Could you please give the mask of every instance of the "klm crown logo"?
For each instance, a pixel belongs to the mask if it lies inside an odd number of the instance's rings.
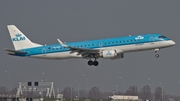
[[[21,37],[22,34],[19,34],[19,33],[14,36],[18,37]]]
[[[107,56],[112,55],[112,54],[109,50],[106,54]]]
[[[21,35],[23,34],[18,34],[20,33],[16,34],[15,33],[15,38],[12,38],[13,43],[15,41],[22,41],[27,39],[23,36]]]
[[[135,39],[137,40],[144,39],[144,37],[142,36],[137,36]]]

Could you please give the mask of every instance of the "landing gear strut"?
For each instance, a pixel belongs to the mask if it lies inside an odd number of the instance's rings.
[[[155,49],[154,52],[155,50],[155,57],[158,58],[159,58],[159,54],[158,53],[159,49]]]
[[[88,61],[88,65],[90,66],[95,65],[93,66],[98,66],[99,62],[95,59],[93,62],[91,59]]]

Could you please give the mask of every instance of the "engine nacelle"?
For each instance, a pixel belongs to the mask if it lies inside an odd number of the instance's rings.
[[[119,59],[124,57],[124,56],[123,52],[118,50],[118,51],[114,49],[110,50],[105,50],[100,53],[100,55],[102,58],[109,59]]]

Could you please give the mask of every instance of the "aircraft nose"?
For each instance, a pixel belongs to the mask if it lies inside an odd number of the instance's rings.
[[[173,45],[177,44],[172,40],[168,43],[173,46]]]

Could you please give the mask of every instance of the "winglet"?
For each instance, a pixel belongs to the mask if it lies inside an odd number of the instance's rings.
[[[58,41],[63,47],[68,48],[70,47],[65,44],[59,39],[57,39]]]

